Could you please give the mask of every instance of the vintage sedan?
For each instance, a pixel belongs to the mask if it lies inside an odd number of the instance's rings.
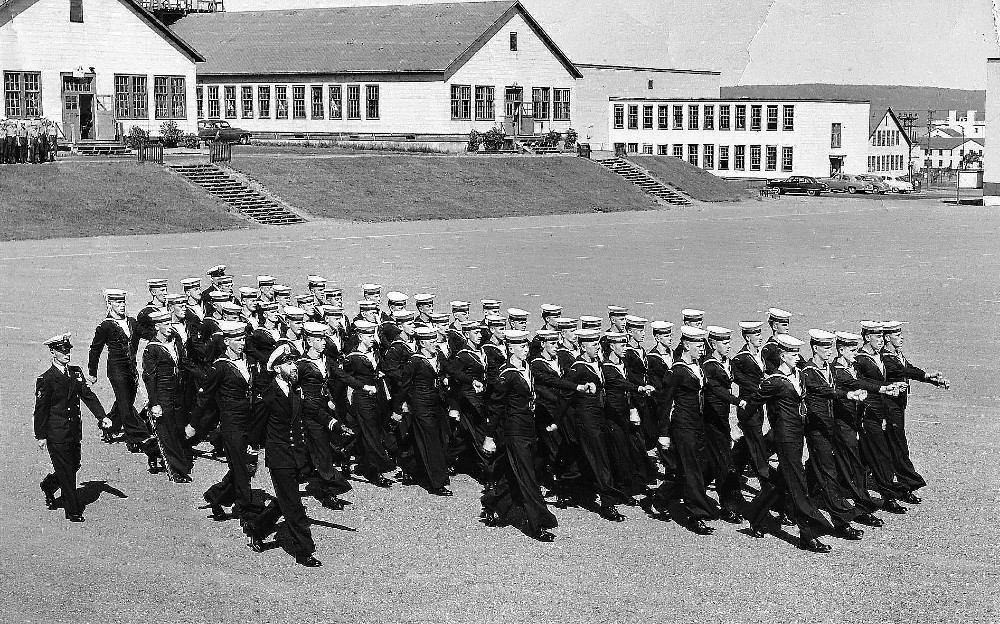
[[[878,175],[868,174],[858,175],[858,177],[870,183],[874,188],[874,192],[878,194],[884,194],[890,190],[888,185],[884,182],[882,177]]]
[[[914,192],[914,187],[912,183],[907,180],[905,176],[894,177],[882,176],[883,183],[887,185],[888,191],[903,194]]]
[[[776,189],[778,194],[791,193],[804,193],[811,196],[818,196],[829,188],[826,185],[814,178],[809,176],[791,176],[785,179],[769,180],[766,185],[769,188]]]
[[[854,174],[839,173],[827,178],[818,179],[819,181],[827,185],[831,192],[847,192],[852,194],[861,192],[864,193],[875,193],[875,187],[869,182]]]
[[[200,120],[198,123],[198,136],[203,141],[210,142],[215,141],[232,143],[249,144],[252,135],[249,131],[239,128],[231,126],[227,121],[221,120]]]

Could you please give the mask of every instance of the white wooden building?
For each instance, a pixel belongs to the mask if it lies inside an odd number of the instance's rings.
[[[988,136],[995,137],[1000,137],[1000,58],[989,58],[986,65],[986,88],[985,131]],[[984,186],[983,190],[984,204],[990,206],[1000,205],[1000,156],[997,152],[996,146],[999,141],[995,138],[985,149],[983,160],[984,165],[983,178]]]
[[[196,132],[195,82],[197,62],[203,60],[196,50],[131,0],[0,0],[0,74],[3,80],[3,105],[0,118],[30,119],[45,117],[58,123],[67,141],[110,139],[134,125],[156,134],[162,122],[173,119],[184,132]]]
[[[348,7],[187,15],[172,28],[204,54],[207,60],[198,69],[198,116],[207,119],[224,119],[259,136],[335,138],[346,140],[412,141],[461,149],[471,130],[486,131],[499,124],[511,135],[539,134],[553,130],[562,132],[581,123],[576,116],[576,89],[581,73],[518,1]]]
[[[815,100],[685,99],[618,98],[611,97],[608,110],[609,133],[611,144],[628,152],[675,156],[723,177],[773,179],[792,175],[827,176],[837,172],[864,173],[867,169],[870,103],[859,101]]]
[[[888,108],[878,121],[872,124],[869,140],[868,172],[891,177],[897,177],[908,174],[911,143],[905,129],[902,125],[892,109]],[[919,168],[919,163],[915,163],[915,168]]]

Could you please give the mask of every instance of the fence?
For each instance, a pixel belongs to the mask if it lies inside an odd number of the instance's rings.
[[[159,143],[141,144],[136,148],[137,160],[139,162],[153,162],[162,164],[164,160],[164,149],[162,144]]]
[[[232,143],[216,141],[210,143],[210,163],[225,162],[231,162],[232,158]]]

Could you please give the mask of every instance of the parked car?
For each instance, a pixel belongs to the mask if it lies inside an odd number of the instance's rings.
[[[221,120],[200,120],[198,123],[198,135],[201,140],[208,142],[212,141],[229,142],[236,142],[242,144],[249,144],[252,135],[250,132],[243,129],[231,126],[227,121]]]
[[[875,190],[872,184],[856,175],[852,174],[840,173],[827,178],[822,178],[818,180],[827,185],[831,192],[847,192],[852,194],[860,192],[871,193]]]
[[[882,181],[888,186],[889,192],[894,192],[904,194],[913,192],[914,188],[913,184],[907,180],[905,176],[894,177],[883,176]]]
[[[824,191],[829,190],[827,186],[813,177],[805,176],[792,176],[785,179],[769,180],[766,185],[769,188],[777,189],[778,194],[791,193],[805,193],[812,196],[818,196]]]
[[[874,192],[880,194],[884,194],[889,191],[888,184],[884,183],[881,176],[869,174],[858,175],[858,177],[870,183],[874,188]]]

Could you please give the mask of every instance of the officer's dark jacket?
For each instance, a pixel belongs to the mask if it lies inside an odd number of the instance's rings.
[[[303,454],[304,442],[301,424],[303,400],[300,391],[292,386],[289,390],[289,395],[286,396],[275,379],[264,389],[260,400],[254,404],[254,424],[250,438],[250,445],[256,448],[265,448],[265,461],[268,467],[274,469],[296,469],[304,466],[304,458]]]
[[[82,426],[80,405],[81,399],[99,421],[106,417],[106,413],[98,398],[86,382],[81,367],[71,365],[67,367],[68,374],[64,374],[60,369],[53,365],[36,379],[36,397],[34,413],[34,433],[36,439],[44,439],[53,444],[79,441],[82,436]]]

